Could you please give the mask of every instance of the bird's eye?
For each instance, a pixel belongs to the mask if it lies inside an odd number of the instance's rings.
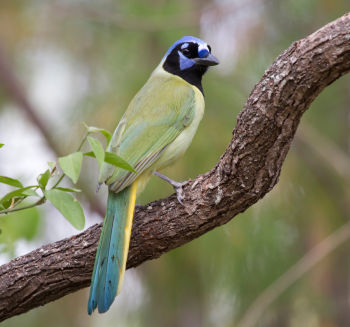
[[[190,50],[188,48],[184,48],[183,50],[182,48],[182,53],[186,56],[188,56],[190,54]]]
[[[212,46],[208,45],[209,52],[211,53],[211,47]]]

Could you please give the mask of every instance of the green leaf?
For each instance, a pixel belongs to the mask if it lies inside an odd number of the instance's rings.
[[[5,145],[3,143],[0,143],[0,148],[1,148]]]
[[[115,166],[119,167],[132,172],[137,173],[137,172],[132,166],[119,156],[113,153],[109,152],[105,152],[105,156],[104,161]],[[87,152],[83,154],[91,157],[95,157],[94,153],[92,152]]]
[[[85,220],[84,213],[82,208],[80,204],[72,195],[61,190],[55,189],[51,189],[44,192],[46,197],[61,213],[74,227],[80,230],[84,228]]]
[[[105,162],[106,162],[113,165],[127,170],[132,172],[137,173],[137,171],[127,162],[119,156],[113,153],[109,152],[105,152]]]
[[[28,189],[23,191],[23,195],[28,196],[32,196],[39,197],[39,194],[33,190],[32,189]]]
[[[92,126],[89,126],[84,123],[85,128],[87,129],[88,133],[98,133],[98,132],[104,135],[106,139],[108,145],[108,142],[109,144],[111,138],[111,134],[106,130],[105,129]]]
[[[56,189],[66,192],[81,192],[81,191],[80,189],[70,188],[58,187],[53,188]]]
[[[9,185],[20,188],[23,188],[23,186],[21,182],[19,180],[11,178],[10,177],[0,176],[0,183],[8,184]]]
[[[74,184],[76,183],[78,179],[80,174],[83,156],[84,155],[80,152],[76,152],[71,154],[64,157],[60,157],[58,160],[59,164],[61,167],[64,173],[72,180]]]
[[[30,186],[22,188],[21,188],[14,191],[8,193],[0,199],[0,204],[1,204],[6,208],[8,208],[10,206],[12,198],[19,197],[25,197],[33,195],[33,193],[32,192],[36,193],[34,195],[37,196],[37,193],[31,189],[37,186]]]
[[[50,171],[48,168],[44,173],[39,175],[37,179],[39,185],[41,189],[41,190],[45,190],[46,187],[49,179],[51,175]]]
[[[100,142],[96,139],[92,137],[87,137],[89,143],[98,162],[99,169],[101,169],[103,162],[104,162],[105,154],[104,150]]]

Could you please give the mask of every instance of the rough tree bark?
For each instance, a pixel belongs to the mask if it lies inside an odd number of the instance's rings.
[[[181,206],[173,195],[165,199],[153,202],[136,210],[135,215],[127,267],[134,267],[147,260],[152,259],[201,235],[216,227],[226,223],[259,200],[277,183],[283,163],[302,115],[319,93],[328,85],[350,70],[350,12],[305,38],[292,44],[289,48],[279,56],[255,86],[238,118],[231,142],[215,167],[204,175],[200,175],[184,187],[185,206]],[[95,253],[101,226],[95,225],[80,234],[43,247],[0,267],[0,321],[47,303],[89,285]]]

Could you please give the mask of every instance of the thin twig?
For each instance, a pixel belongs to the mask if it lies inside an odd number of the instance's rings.
[[[8,214],[14,212],[23,210],[28,209],[44,204],[46,199],[45,197],[41,197],[40,199],[33,203],[22,207],[16,207],[9,209],[0,210],[0,214]]]
[[[23,210],[35,207],[41,205],[46,202],[46,198],[44,194],[40,199],[33,203],[22,207],[17,207],[23,200],[27,198],[27,196],[23,196],[19,199],[16,202],[15,197],[12,198],[10,207],[6,209],[2,210],[0,210],[0,214],[9,214],[9,213]],[[86,141],[89,134],[87,131],[76,151],[80,151]],[[64,178],[66,175],[63,171],[62,174],[58,180],[56,182],[51,188],[52,189],[56,188]],[[40,186],[36,186],[34,190],[37,190]],[[52,174],[55,169],[53,169],[51,173],[52,176]]]

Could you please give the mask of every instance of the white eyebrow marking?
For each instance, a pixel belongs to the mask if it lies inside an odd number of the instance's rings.
[[[201,43],[199,44],[198,45],[198,52],[202,50],[203,49],[205,49],[209,51],[207,44],[203,44]]]
[[[189,45],[189,43],[184,43],[181,47],[181,49],[184,49],[188,47]]]

